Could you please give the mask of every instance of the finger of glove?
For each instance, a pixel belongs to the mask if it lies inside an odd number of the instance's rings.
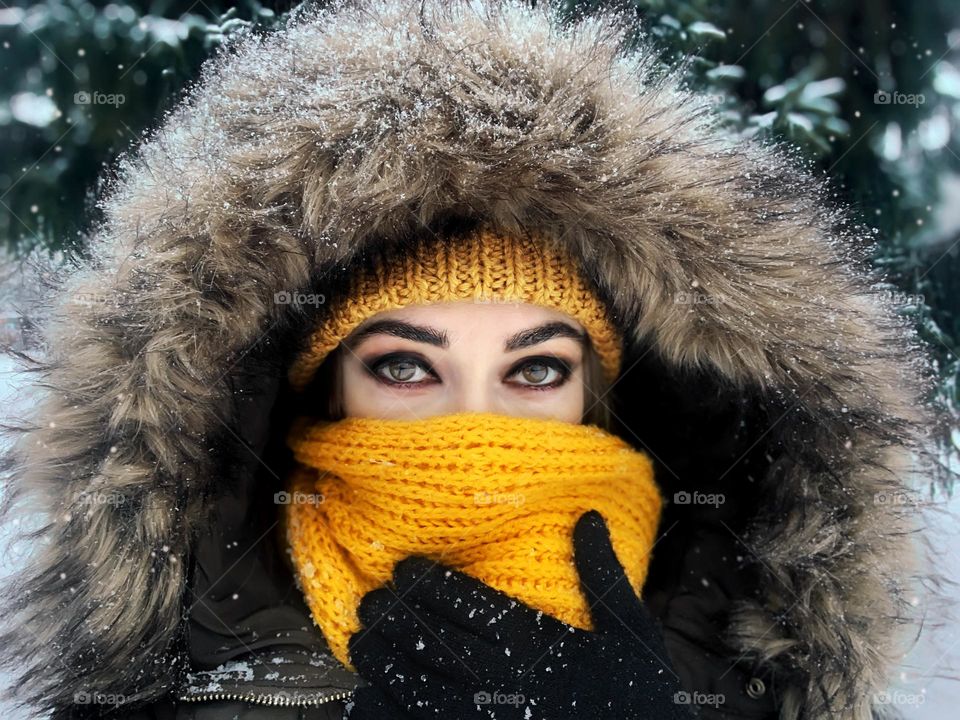
[[[455,683],[424,668],[415,666],[398,650],[377,633],[369,632],[364,634],[356,633],[349,641],[351,661],[365,680],[378,687],[405,711],[417,718],[456,717],[455,703],[461,694]]]
[[[417,605],[427,608],[437,616],[448,619],[470,633],[480,636],[492,644],[499,645],[513,637],[525,637],[547,631],[560,633],[563,624],[544,613],[536,611],[514,598],[462,572],[417,556],[412,556],[398,563],[394,572],[394,581],[398,596],[412,599]]]
[[[496,648],[483,638],[464,630],[457,625],[421,606],[408,604],[410,599],[398,600],[379,593],[368,593],[361,602],[358,612],[360,619],[389,643],[402,652],[416,664],[455,679],[474,674],[486,676],[503,668],[505,658],[501,649]],[[374,624],[370,621],[380,619]]]
[[[343,720],[407,720],[412,717],[391,696],[376,685],[368,685],[355,689],[351,699],[345,704]]]
[[[401,605],[402,600],[390,587],[381,587],[365,593],[357,607],[357,616],[367,628],[372,628],[386,620],[386,615]]]
[[[591,510],[580,517],[574,529],[575,561],[584,594],[591,611],[594,627],[597,632],[615,632],[623,629],[623,624],[637,632],[641,629],[648,631],[648,624],[641,611],[642,603],[635,593],[614,550],[606,524],[598,512]]]

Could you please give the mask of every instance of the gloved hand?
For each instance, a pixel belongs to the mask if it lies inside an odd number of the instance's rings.
[[[394,569],[393,588],[386,586],[366,594],[357,610],[364,627],[349,639],[350,656],[359,673],[377,689],[359,697],[353,718],[485,718],[534,720],[593,717],[677,720],[692,717],[689,706],[673,701],[680,684],[670,665],[657,625],[631,587],[611,545],[605,522],[595,510],[581,516],[574,531],[575,560],[583,591],[591,607],[595,631],[585,631],[563,623],[463,573],[415,555],[400,562]],[[385,707],[392,700],[396,705],[391,714]]]
[[[377,685],[372,684],[356,688],[352,697],[344,706],[343,720],[407,720],[415,717],[406,712],[393,698],[390,694]]]

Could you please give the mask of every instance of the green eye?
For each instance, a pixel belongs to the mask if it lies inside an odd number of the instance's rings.
[[[370,372],[378,379],[387,383],[398,384],[419,384],[429,376],[432,375],[432,371],[420,361],[414,358],[403,356],[386,356],[379,359],[369,367]]]
[[[386,371],[385,375],[389,380],[397,382],[414,382],[423,378],[418,375],[418,370],[424,374],[423,369],[419,364],[404,360],[386,363],[381,369]]]
[[[521,371],[521,375],[525,381],[531,384],[542,384],[553,379],[552,373],[559,376],[558,370],[549,367],[543,363],[531,363],[524,366]]]
[[[524,361],[514,369],[510,376],[517,376],[521,379],[517,384],[529,387],[549,387],[562,384],[570,374],[570,369],[564,362],[554,358],[537,358]]]

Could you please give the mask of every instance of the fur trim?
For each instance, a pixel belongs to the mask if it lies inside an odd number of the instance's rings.
[[[309,320],[306,306],[276,302],[280,292],[335,292],[338,270],[373,246],[394,245],[460,217],[510,232],[534,226],[576,254],[613,309],[629,343],[625,379],[613,390],[622,406],[645,398],[642,380],[628,369],[648,353],[677,384],[698,376],[729,398],[750,399],[754,432],[746,444],[767,458],[739,499],[747,516],[740,539],[755,552],[757,586],[731,617],[729,635],[738,652],[775,671],[785,718],[868,717],[871,692],[882,688],[898,650],[894,641],[907,604],[913,506],[877,501],[933,471],[925,450],[941,419],[929,403],[934,373],[907,320],[899,316],[869,266],[870,235],[832,204],[826,183],[800,167],[783,148],[727,134],[707,100],[682,87],[680,68],[662,71],[649,44],[626,53],[628,30],[614,14],[600,14],[561,28],[552,4],[426,2],[339,2],[329,8],[301,7],[281,32],[247,36],[207,63],[192,91],[132,157],[125,158],[107,191],[88,259],[66,277],[43,334],[50,355],[37,366],[36,408],[5,458],[11,486],[6,513],[31,503],[48,513],[33,560],[5,599],[10,623],[0,642],[8,666],[22,674],[18,695],[37,709],[65,708],[79,691],[118,692],[134,700],[155,697],[170,685],[191,542],[202,531],[220,490],[233,482],[222,464],[245,421],[236,403],[246,377],[261,371],[283,374],[283,337],[299,337]],[[672,469],[694,468],[681,451],[659,458]],[[746,477],[736,465],[722,480],[733,491]],[[92,493],[108,494],[123,501],[80,503]]]

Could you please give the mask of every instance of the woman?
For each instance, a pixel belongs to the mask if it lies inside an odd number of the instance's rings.
[[[674,700],[681,691],[658,632],[637,597],[647,570],[662,505],[649,457],[598,427],[610,413],[597,410],[621,370],[622,341],[604,306],[570,259],[544,238],[481,229],[407,241],[400,249],[377,252],[346,274],[351,278],[288,371],[293,389],[305,389],[320,374],[319,391],[304,407],[328,410],[299,418],[287,438],[298,465],[286,496],[283,528],[298,582],[335,658],[373,684],[351,697],[351,717],[432,717],[507,716],[580,717],[585,715],[688,717],[690,709]],[[593,510],[609,519],[613,543],[626,568],[615,559]],[[592,632],[565,638],[569,627]],[[405,587],[400,561],[410,574]]]
[[[297,471],[291,421],[337,401],[346,420],[385,405],[344,349],[300,392],[288,373],[305,354],[363,260],[383,250],[402,258],[413,238],[446,238],[457,246],[479,229],[564,251],[608,314],[623,342],[617,377],[595,392],[611,413],[610,431],[650,457],[663,506],[640,595],[616,595],[633,622],[600,657],[623,659],[625,699],[638,683],[658,712],[698,711],[702,717],[871,718],[904,650],[913,608],[915,504],[898,502],[937,471],[926,450],[943,417],[928,401],[934,376],[926,355],[867,265],[868,232],[830,202],[825,187],[773,146],[728,135],[715,121],[710,102],[681,87],[679,71],[660,73],[651,47],[621,53],[630,30],[603,14],[562,29],[547,6],[425,2],[306,7],[272,37],[249,37],[210,63],[192,93],[118,173],[86,265],[66,279],[44,334],[50,356],[39,364],[35,413],[7,454],[8,507],[45,510],[34,558],[5,594],[4,658],[21,680],[13,691],[29,712],[57,717],[258,718],[409,716],[435,711],[437,693],[414,697],[391,684],[391,632],[411,619],[382,603],[384,589],[434,592],[439,618],[463,609],[468,642],[470,611],[497,607],[523,656],[544,639],[530,624],[528,606],[498,607],[495,582],[458,587],[470,577],[407,561],[356,610],[364,624],[352,646],[360,673],[348,668],[315,621],[317,597],[298,583],[307,562],[282,545],[297,505],[274,501]],[[531,383],[563,368],[528,367],[508,377],[501,334],[544,319],[490,304],[444,329],[468,338],[435,385],[414,391],[428,406],[423,422],[462,408],[572,428],[589,427],[589,371],[539,400],[536,414],[508,383]],[[600,579],[630,574],[610,516],[576,519],[576,576],[587,595]],[[411,360],[378,368],[400,382],[431,376]],[[611,669],[578,652],[584,689]],[[538,716],[506,692],[500,717]],[[646,646],[662,658],[656,683],[643,673]],[[545,698],[565,698],[544,670],[535,686]],[[452,688],[468,687],[450,662]]]

